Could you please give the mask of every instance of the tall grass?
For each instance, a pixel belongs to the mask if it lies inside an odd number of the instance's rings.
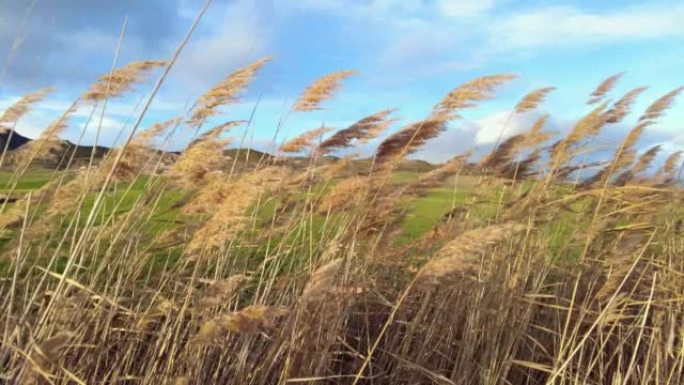
[[[73,153],[53,150],[72,108],[27,148],[2,153],[17,171],[4,188],[15,196],[17,184],[38,159],[50,155],[71,159],[42,187],[3,204],[0,221],[3,233],[0,280],[1,378],[5,384],[53,384],[276,384],[299,383],[362,384],[675,384],[684,383],[684,271],[679,153],[671,154],[657,173],[648,173],[660,146],[636,155],[642,131],[665,112],[681,89],[674,90],[652,104],[594,176],[577,185],[571,174],[584,166],[575,159],[590,150],[586,143],[605,126],[624,120],[642,89],[631,91],[611,107],[604,101],[621,75],[610,77],[590,95],[590,109],[563,138],[544,130],[545,115],[526,131],[502,141],[483,159],[469,160],[471,154],[461,154],[412,180],[395,181],[395,171],[406,164],[405,157],[445,130],[463,111],[493,97],[497,87],[513,79],[512,75],[484,76],[453,89],[422,119],[385,136],[372,160],[319,156],[375,138],[393,123],[386,109],[326,137],[325,128],[312,130],[280,146],[281,153],[254,160],[240,154],[231,160],[224,155],[228,129],[242,122],[231,121],[204,132],[201,127],[208,118],[220,116],[220,106],[234,102],[269,58],[235,71],[201,98],[189,112],[130,136],[124,147],[111,150],[92,171],[73,170]],[[138,62],[102,78],[82,98],[91,102],[125,94],[160,62]],[[451,189],[452,198],[438,203],[442,216],[433,228],[409,238],[410,206],[436,189]],[[352,71],[330,73],[307,88],[291,109],[298,113],[320,109]],[[156,150],[153,139],[180,125],[200,133],[180,156]],[[534,110],[554,88],[546,87],[529,92],[514,108],[516,114]],[[45,94],[41,91],[28,95],[2,116],[11,125]],[[282,156],[286,152],[308,153],[305,159]],[[458,180],[468,177],[473,181],[467,188]]]

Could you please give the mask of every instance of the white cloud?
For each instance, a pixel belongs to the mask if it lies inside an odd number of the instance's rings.
[[[351,0],[347,1],[335,0],[301,0],[297,1],[283,0],[277,0],[278,10],[286,12],[292,9],[308,11],[324,11],[345,17],[367,21],[371,19],[376,21],[380,20],[392,24],[401,24],[413,20],[420,19],[433,22],[440,17],[451,18],[461,18],[472,17],[484,13],[493,9],[497,0],[438,0],[434,1],[416,0]]]
[[[472,16],[486,12],[494,8],[495,4],[495,0],[438,0],[437,3],[438,9],[445,15],[452,17],[457,17]]]
[[[181,80],[184,84],[186,91],[197,93],[205,91],[207,87],[218,81],[235,69],[250,62],[266,53],[271,33],[270,23],[262,12],[265,11],[251,1],[240,0],[235,2],[214,7],[202,24],[206,27],[201,28],[182,53],[172,73],[173,78]]]
[[[642,7],[619,10],[608,13],[592,13],[568,6],[555,6],[507,15],[486,28],[492,28],[489,39],[489,45],[503,50],[549,46],[555,47],[573,44],[591,44],[627,41],[634,39],[650,39],[684,35],[684,25],[681,21],[684,16],[684,7]]]
[[[469,123],[469,128],[475,132],[474,142],[479,145],[486,144],[492,144],[505,139],[511,136],[522,132],[529,128],[534,122],[537,116],[533,114],[513,114],[507,110],[494,113],[485,117]]]

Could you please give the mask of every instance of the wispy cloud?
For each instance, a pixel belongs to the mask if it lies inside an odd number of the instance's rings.
[[[202,92],[238,67],[246,64],[267,53],[273,26],[269,23],[270,10],[260,2],[245,0],[239,0],[231,3],[217,3],[206,17],[198,32],[181,56],[173,73],[173,79],[179,80],[186,92],[195,93]]]
[[[557,6],[507,14],[498,17],[497,22],[492,24],[488,44],[502,50],[539,48],[540,47],[559,47],[573,45],[594,45],[608,43],[629,42],[638,40],[684,36],[684,25],[681,21],[684,17],[684,6],[673,6],[644,6],[613,10],[600,13],[586,11],[570,6]]]

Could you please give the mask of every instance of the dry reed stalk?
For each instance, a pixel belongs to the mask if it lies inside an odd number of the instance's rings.
[[[347,170],[352,166],[354,160],[358,158],[358,154],[353,154],[337,159],[336,161],[324,166],[321,173],[325,179],[331,179],[343,173]]]
[[[197,138],[188,144],[187,149],[189,149],[197,144],[204,142],[218,139],[222,134],[236,127],[244,124],[248,122],[240,120],[242,121],[231,121],[218,125],[207,131],[203,133]]]
[[[210,180],[210,176],[212,172],[220,171],[222,167],[226,162],[226,158],[223,154],[224,148],[230,143],[231,139],[221,139],[217,138],[224,132],[242,123],[243,122],[229,122],[220,125],[210,130],[199,138],[191,143],[186,149],[177,159],[167,172],[167,176],[174,179],[177,184],[190,188],[194,188],[205,185]]]
[[[663,183],[668,183],[676,178],[676,171],[679,161],[684,151],[676,151],[669,155],[666,159],[662,167],[658,171],[652,179],[654,181],[659,181]]]
[[[514,111],[517,113],[522,113],[537,109],[539,105],[543,102],[548,95],[550,93],[556,89],[555,87],[544,87],[532,91],[523,97],[517,105],[515,106]]]
[[[556,170],[572,156],[568,152],[581,141],[589,137],[596,135],[605,124],[605,117],[604,113],[606,106],[605,103],[593,109],[589,114],[588,114],[578,121],[567,136],[555,144],[551,150],[551,157],[550,161],[552,170]]]
[[[420,176],[416,181],[409,184],[406,192],[412,195],[421,194],[431,188],[440,186],[447,178],[461,172],[468,163],[468,160],[472,155],[471,151],[466,153],[459,155],[453,157],[436,168]]]
[[[684,90],[684,87],[679,87],[666,94],[659,98],[649,106],[639,119],[640,122],[651,121],[651,122],[661,117],[667,109],[669,109],[677,96]]]
[[[167,172],[167,176],[172,179],[174,183],[186,188],[195,188],[200,187],[208,183],[213,172],[220,171],[226,162],[223,152],[225,148],[231,141],[230,139],[224,139],[222,140],[202,141],[187,149],[177,159]]]
[[[593,177],[586,181],[583,185],[589,186],[599,182],[603,182],[606,178],[610,178],[614,173],[627,167],[634,161],[635,155],[635,147],[637,142],[647,127],[655,123],[655,120],[662,116],[668,108],[670,108],[675,98],[680,94],[684,87],[680,87],[659,98],[651,104],[640,118],[638,123],[628,134],[621,145],[618,148],[610,165],[605,168]],[[616,116],[609,111],[606,115],[610,119]],[[635,95],[640,94],[639,88],[628,93],[634,95],[634,91],[637,91]],[[631,100],[627,105],[631,105]],[[622,114],[622,111],[616,114]]]
[[[357,140],[363,144],[377,137],[395,121],[387,117],[396,110],[388,109],[373,114],[358,121],[347,128],[339,131],[321,143],[318,147],[317,151],[321,153],[329,152],[332,150],[346,148],[351,146],[353,141]]]
[[[644,92],[648,87],[638,87],[626,93],[623,97],[613,104],[613,105],[606,113],[606,122],[615,124],[623,120],[630,112],[632,107],[638,96]]]
[[[494,171],[498,171],[513,160],[513,159],[517,154],[517,149],[521,147],[525,139],[525,134],[518,134],[510,137],[494,148],[494,150],[482,160],[480,162],[478,166],[482,169],[485,170],[493,169]]]
[[[5,123],[14,123],[21,119],[25,115],[30,112],[34,105],[43,100],[47,95],[54,90],[50,88],[45,88],[22,96],[19,100],[8,107],[0,116],[0,124]],[[8,128],[0,125],[0,129],[5,130]]]
[[[607,78],[602,82],[599,85],[591,94],[587,104],[595,104],[603,100],[608,93],[612,90],[620,79],[624,76],[625,72],[622,72],[611,76]]]
[[[460,118],[454,111],[460,109],[473,108],[477,106],[476,102],[492,99],[496,87],[501,85],[518,77],[512,74],[499,74],[497,75],[484,76],[472,80],[454,89],[448,94],[437,104],[433,110],[433,115],[438,119],[442,120],[446,118]]]
[[[80,173],[67,183],[60,186],[55,190],[48,207],[46,211],[46,215],[39,220],[43,221],[58,215],[67,214],[73,209],[76,202],[84,193],[92,187],[95,188],[102,179],[100,174],[98,172],[95,176],[91,176],[90,182],[88,182],[85,173]]]
[[[222,106],[234,103],[239,101],[239,94],[244,91],[260,69],[272,59],[271,57],[264,57],[252,63],[233,72],[200,97],[195,108],[192,112],[187,124],[196,125],[201,124],[207,119],[218,114],[217,109]]]
[[[118,162],[114,162],[119,156],[120,149],[113,149],[108,152],[102,160],[98,168],[95,172],[101,174],[110,172],[115,167],[112,177],[116,180],[120,180],[129,181],[138,176],[143,170],[143,168],[157,152],[150,148],[153,140],[170,127],[180,123],[180,119],[176,118],[155,124],[151,126],[132,139],[126,148],[124,153],[120,158]]]
[[[49,124],[47,128],[42,132],[38,138],[29,142],[22,146],[17,154],[18,160],[23,163],[25,167],[28,167],[29,163],[38,160],[53,159],[65,147],[65,142],[59,139],[59,134],[63,132],[68,125],[68,121],[76,111],[78,105],[74,103],[58,118]]]
[[[655,145],[643,153],[639,158],[634,166],[632,170],[636,176],[637,175],[644,173],[651,165],[653,161],[661,149],[661,145]]]
[[[325,213],[331,211],[341,211],[351,207],[358,198],[360,193],[364,191],[364,189],[369,189],[371,181],[368,177],[361,176],[357,176],[344,179],[332,188],[332,189],[328,194],[324,196],[318,206],[318,212]]]
[[[249,277],[241,274],[237,274],[226,279],[215,281],[209,285],[203,293],[198,305],[200,309],[204,309],[226,305],[234,295],[238,293],[242,286],[250,281]]]
[[[343,259],[340,258],[334,259],[315,270],[311,275],[306,285],[300,298],[303,304],[319,301],[324,299],[330,294],[334,293],[334,284],[339,274],[343,267]]]
[[[59,360],[65,348],[67,347],[68,343],[74,339],[75,335],[70,332],[60,332],[55,335],[47,339],[41,343],[35,346],[37,353],[46,361],[51,364],[56,364]]]
[[[231,195],[231,187],[234,182],[228,179],[221,173],[212,173],[206,177],[206,182],[204,186],[186,202],[182,203],[182,212],[187,215],[194,215],[201,214],[210,215],[214,213],[215,207],[223,202],[227,197]]]
[[[331,130],[330,128],[322,127],[307,131],[300,135],[284,143],[279,149],[281,152],[288,153],[296,153],[301,152],[313,146],[315,140],[320,139],[323,135]]]
[[[8,207],[0,216],[0,230],[4,230],[17,226],[24,220],[26,212],[26,207],[29,202],[42,202],[47,199],[52,199],[53,196],[58,188],[58,180],[52,180],[30,194],[26,194],[22,198],[17,200],[13,205]]]
[[[86,101],[95,102],[101,101],[108,97],[117,97],[132,89],[133,84],[141,82],[155,69],[160,68],[166,65],[166,61],[150,60],[140,61],[130,63],[120,68],[114,70],[109,74],[101,76],[83,95],[82,99]]]
[[[140,132],[137,136],[133,138],[130,145],[150,146],[152,141],[159,136],[169,128],[178,124],[181,122],[181,118],[175,118],[153,124],[148,128]]]
[[[402,197],[407,195],[413,197],[425,195],[431,188],[442,186],[448,177],[459,174],[466,166],[472,153],[468,152],[464,154],[455,156],[438,167],[422,175],[416,180],[399,187],[392,186],[382,191],[384,185],[379,183],[373,183],[368,191],[376,193],[363,226],[364,231],[370,230],[374,231],[379,228],[392,229],[388,234],[392,236],[400,232],[397,226],[403,217],[404,211],[396,204],[401,201]],[[379,173],[375,174],[371,182],[388,178],[391,174],[392,168],[380,168]]]
[[[480,162],[479,167],[483,169],[492,169],[497,172],[506,174],[508,169],[517,167],[515,164],[511,164],[520,152],[529,148],[533,148],[549,139],[551,135],[547,132],[543,132],[543,128],[548,119],[548,115],[543,115],[535,121],[528,131],[511,137],[503,142],[498,146],[486,157]]]
[[[416,151],[430,139],[435,138],[446,129],[447,121],[444,116],[428,118],[424,120],[410,124],[399,131],[391,135],[382,142],[376,151],[376,163],[382,164],[392,160],[397,161],[403,158],[403,157]]]
[[[527,178],[535,174],[534,167],[537,162],[541,159],[542,151],[541,147],[532,151],[522,160],[505,165],[499,172],[502,177],[513,179]]]
[[[191,339],[191,343],[195,345],[208,345],[219,341],[227,337],[230,332],[253,335],[262,333],[273,327],[277,319],[287,314],[288,310],[282,307],[277,307],[256,305],[252,305],[238,311],[219,316],[202,324],[196,335]]]
[[[605,259],[604,264],[605,280],[596,295],[596,299],[604,302],[616,294],[616,291],[625,277],[630,271],[636,255],[639,250],[643,248],[647,237],[642,234],[628,234],[621,237],[615,247]]]
[[[25,215],[25,208],[20,199],[20,201],[15,202],[15,204],[6,209],[0,216],[0,230],[7,230],[11,228],[15,227],[21,224],[24,219]]]
[[[605,167],[596,174],[582,183],[582,186],[587,187],[603,183],[617,172],[631,165],[635,157],[635,145],[646,127],[648,122],[641,122],[630,131],[621,144],[616,150],[612,161]]]
[[[348,77],[356,74],[356,71],[347,70],[334,72],[324,76],[317,80],[304,90],[293,106],[294,111],[304,112],[308,111],[321,110],[322,108],[320,104],[325,100],[330,98],[336,92],[341,88],[341,82]]]
[[[276,167],[269,167],[248,174],[237,180],[230,188],[230,192],[220,204],[211,207],[214,214],[193,236],[185,251],[190,254],[189,258],[193,258],[198,251],[214,248],[218,248],[234,239],[235,236],[245,229],[251,217],[246,213],[261,196],[264,191],[277,188],[288,175],[287,169]]]
[[[416,278],[418,282],[437,283],[444,278],[454,274],[471,272],[475,270],[480,266],[480,262],[476,257],[488,247],[498,244],[507,240],[514,235],[527,229],[527,226],[519,223],[503,223],[505,224],[491,225],[483,228],[468,231],[460,235],[442,247],[435,258],[426,263],[419,271]]]
[[[157,304],[149,311],[145,313],[136,321],[135,330],[141,332],[146,332],[154,330],[164,318],[173,312],[179,309],[178,305],[168,299],[161,297]]]
[[[524,139],[520,145],[519,149],[526,149],[535,147],[541,144],[549,139],[551,135],[547,132],[543,131],[543,129],[547,122],[549,117],[548,115],[541,115],[533,124],[528,131],[524,133]]]

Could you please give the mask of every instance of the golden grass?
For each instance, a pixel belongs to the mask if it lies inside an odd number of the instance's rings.
[[[625,121],[643,87],[631,90],[611,105],[607,101],[621,74],[608,78],[590,96],[595,106],[562,137],[544,130],[548,117],[542,115],[528,130],[503,140],[481,160],[467,152],[404,180],[395,171],[407,157],[447,129],[454,118],[494,96],[495,89],[514,78],[510,75],[483,76],[454,89],[420,120],[382,137],[373,158],[330,160],[321,156],[380,136],[390,126],[392,110],[379,111],[331,135],[317,128],[282,145],[280,152],[308,153],[307,157],[266,156],[253,163],[223,156],[236,120],[204,131],[206,119],[220,115],[219,107],[236,101],[268,58],[237,70],[199,99],[189,115],[149,127],[99,161],[94,170],[75,171],[69,160],[47,185],[1,207],[0,222],[4,242],[0,262],[0,382],[21,384],[114,383],[139,384],[277,384],[300,383],[353,384],[680,384],[684,382],[683,291],[684,262],[682,192],[679,182],[680,152],[671,153],[655,174],[650,172],[661,146],[638,152],[644,132],[672,106],[681,89],[676,89],[651,104],[599,168],[579,187],[568,174],[587,166],[576,158],[593,149],[586,144],[606,125]],[[100,79],[85,95],[92,101],[123,95],[158,63],[140,67],[126,67]],[[324,77],[309,87],[295,104],[294,111],[319,110],[351,73],[343,70]],[[171,138],[183,120],[199,133],[179,155],[155,150],[156,138]],[[22,153],[31,154],[26,164],[46,154],[47,140],[58,140],[73,111],[73,106]],[[547,86],[524,95],[513,111],[521,114],[536,109],[553,88]],[[43,95],[30,94],[5,114],[8,124],[25,114]],[[434,208],[434,222],[412,238],[408,229]],[[15,188],[24,168],[10,182]],[[174,163],[161,173],[161,162]]]

